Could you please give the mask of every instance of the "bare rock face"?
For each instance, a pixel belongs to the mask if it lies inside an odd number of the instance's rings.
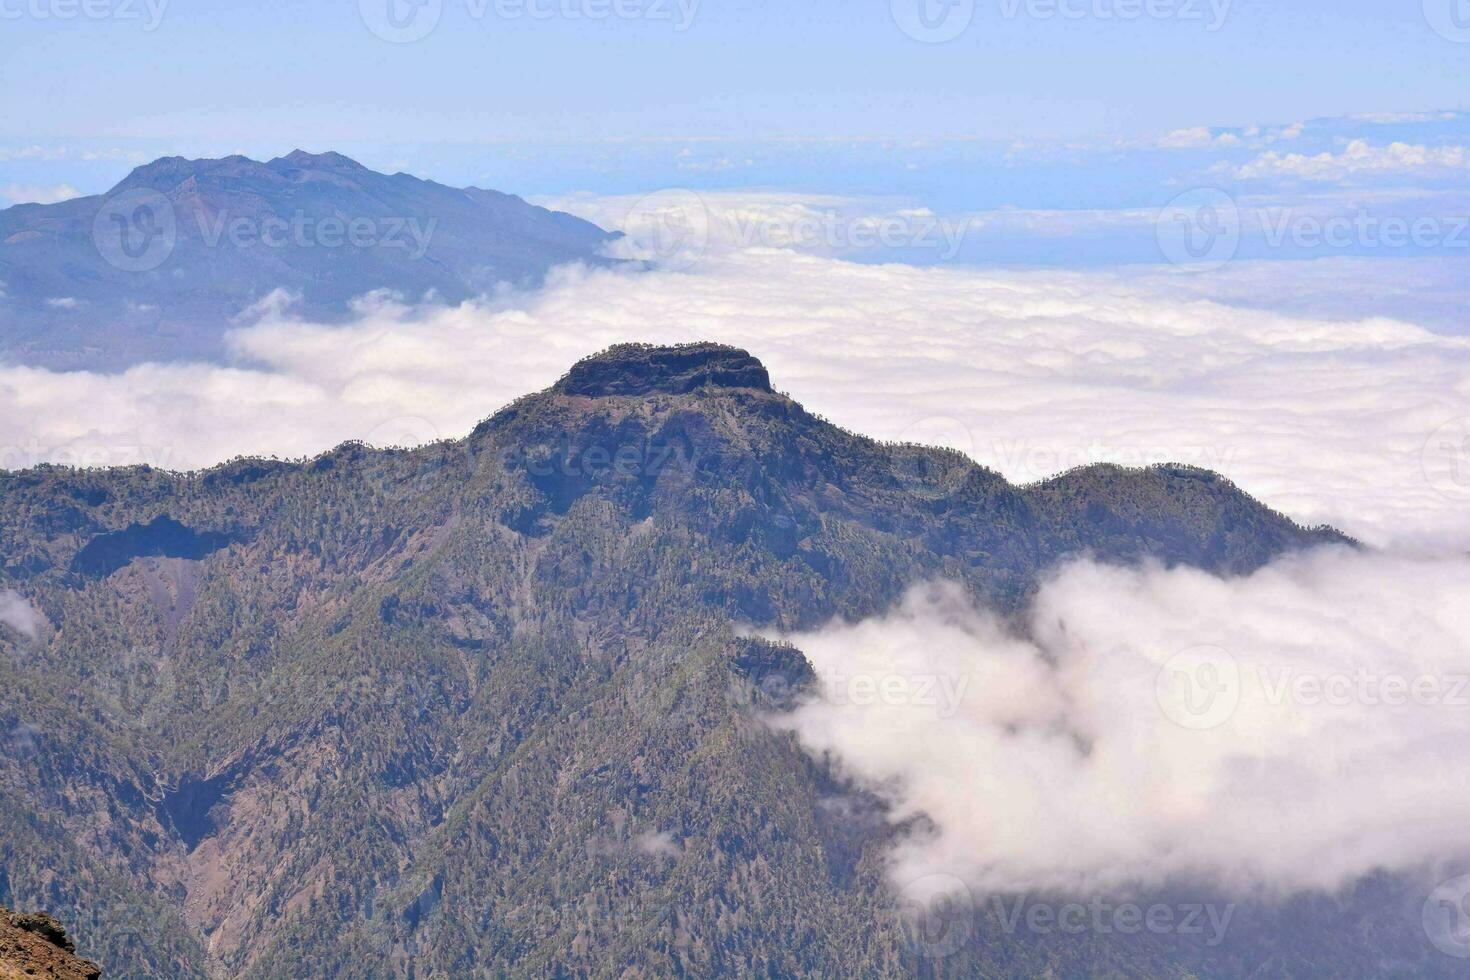
[[[623,344],[579,361],[555,387],[562,394],[594,397],[663,394],[685,394],[704,387],[751,389],[768,392],[772,390],[768,373],[760,361],[744,350],[714,343],[697,343],[677,346],[657,346],[638,344]]]
[[[36,978],[53,978],[57,980],[98,980],[102,973],[97,965],[75,955],[75,946],[59,922],[49,915],[42,913],[12,913],[0,906],[0,980],[32,980]]]

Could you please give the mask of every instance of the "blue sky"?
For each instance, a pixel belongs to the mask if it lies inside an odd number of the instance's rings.
[[[1466,100],[1470,45],[1436,32],[1416,0],[974,0],[857,0],[269,0],[26,0],[0,0],[0,146],[74,149],[45,168],[0,160],[0,180],[29,184],[46,177],[95,192],[126,171],[122,159],[78,160],[86,154],[279,154],[296,147],[345,149],[378,166],[427,171],[447,181],[508,180],[525,193],[619,190],[662,183],[671,155],[690,147],[721,172],[682,170],[684,183],[797,186],[821,177],[863,192],[926,190],[924,172],[884,166],[888,140],[1050,141],[1095,147],[1201,126],[1242,127],[1340,116],[1456,109]],[[407,17],[416,1],[432,30],[411,43],[389,43],[368,28],[390,1]],[[903,32],[923,4],[954,38],[929,44]],[[829,140],[878,139],[869,160],[833,153]],[[1425,0],[1452,13],[1466,0]]]
[[[1179,227],[1209,245],[1220,193],[1240,231],[1222,239],[1233,259],[1436,259],[1424,269],[1387,272],[1375,280],[1431,283],[1383,309],[1460,332],[1470,246],[1470,0],[551,0],[0,0],[0,205],[104,192],[136,165],[162,155],[275,157],[295,148],[342,151],[377,169],[505,190],[554,204],[589,195],[636,195],[663,188],[877,198],[966,222],[962,245],[951,255],[913,248],[854,256],[867,261],[1082,267],[1160,263],[1181,243],[1160,242],[1160,214],[1182,196],[1196,207]],[[1424,238],[1385,246],[1383,236],[1427,222]],[[1364,309],[1389,302],[1375,287]]]

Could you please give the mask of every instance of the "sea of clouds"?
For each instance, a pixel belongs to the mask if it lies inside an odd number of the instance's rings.
[[[614,342],[716,340],[744,346],[765,361],[776,385],[837,423],[875,437],[939,443],[959,449],[1016,481],[1034,481],[1088,462],[1186,462],[1218,470],[1264,501],[1306,523],[1330,522],[1372,543],[1404,543],[1441,550],[1470,543],[1470,340],[1397,319],[1283,312],[1233,301],[1243,292],[1282,294],[1294,273],[1275,271],[1269,288],[1234,266],[1197,280],[1152,269],[1088,272],[865,264],[780,244],[780,234],[763,230],[751,245],[748,228],[829,229],[853,220],[826,199],[760,201],[704,195],[711,229],[698,250],[652,271],[564,269],[541,290],[447,307],[376,296],[363,298],[353,323],[328,326],[297,320],[285,295],[261,304],[232,339],[235,358],[229,365],[145,364],[115,375],[0,366],[0,466],[13,469],[48,460],[96,465],[145,462],[177,470],[205,466],[237,454],[311,455],[349,438],[398,444],[461,436],[502,404],[554,381],[575,359]],[[1333,273],[1312,263],[1274,263],[1297,268],[1318,286]],[[899,209],[875,214],[879,220],[935,220]],[[1232,301],[1210,298],[1209,280]]]

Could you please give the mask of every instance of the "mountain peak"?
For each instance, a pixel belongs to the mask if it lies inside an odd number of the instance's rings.
[[[296,169],[350,170],[359,171],[367,169],[360,163],[342,154],[332,151],[315,154],[297,148],[285,156],[276,158],[266,165],[275,169],[278,165]]]
[[[0,270],[4,271],[6,298],[0,306],[0,356],[38,366],[116,370],[149,360],[225,359],[224,337],[244,312],[279,288],[301,297],[296,311],[305,317],[337,322],[356,316],[353,300],[379,288],[452,305],[509,286],[535,289],[553,267],[574,263],[603,268],[619,264],[602,252],[611,235],[590,222],[498,192],[459,189],[404,174],[382,175],[336,152],[312,153],[299,149],[264,163],[237,155],[214,160],[167,156],[138,167],[105,195],[0,211]],[[173,237],[150,237],[143,270],[128,250],[140,228],[113,224],[111,199],[127,191],[160,194],[173,209]],[[334,223],[370,229],[370,247],[335,247]],[[270,230],[277,221],[292,230],[283,237]],[[52,305],[57,296],[77,301],[65,308]]]
[[[316,154],[299,149],[265,163],[237,154],[221,158],[192,159],[181,156],[168,156],[137,166],[112,192],[140,187],[167,193],[190,178],[211,175],[236,178],[279,174],[283,171],[299,170],[332,171],[339,173],[371,173],[363,165],[342,154],[332,151]]]
[[[710,342],[666,346],[643,344],[621,344],[580,360],[552,389],[561,394],[595,397],[638,395],[657,393],[682,394],[706,387],[749,389],[767,392],[772,391],[768,374],[761,362],[744,350]]]

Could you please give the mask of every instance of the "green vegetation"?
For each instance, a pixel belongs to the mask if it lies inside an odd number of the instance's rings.
[[[15,588],[46,618],[34,640],[0,625],[0,904],[55,912],[87,955],[124,976],[871,975],[1139,976],[1238,975],[1239,961],[1208,960],[1173,937],[1025,938],[984,920],[966,949],[940,960],[916,953],[883,878],[883,854],[894,833],[877,801],[851,788],[759,717],[778,708],[763,677],[806,683],[805,663],[790,650],[741,637],[737,625],[792,629],[884,610],[913,582],[946,575],[1002,608],[1017,608],[1045,569],[1076,552],[1245,572],[1285,549],[1341,539],[1331,531],[1302,529],[1211,474],[1176,468],[1083,470],[1026,490],[948,453],[863,440],[813,417],[739,366],[698,365],[710,382],[688,390],[689,350],[669,360],[680,384],[666,384],[644,348],[618,348],[570,394],[555,390],[515,402],[461,441],[383,452],[349,444],[308,462],[238,460],[205,472],[35,470],[0,476],[0,589]],[[634,397],[599,393],[596,378],[652,370]],[[1342,927],[1344,977],[1365,939]],[[1305,975],[1277,959],[1265,976]]]

